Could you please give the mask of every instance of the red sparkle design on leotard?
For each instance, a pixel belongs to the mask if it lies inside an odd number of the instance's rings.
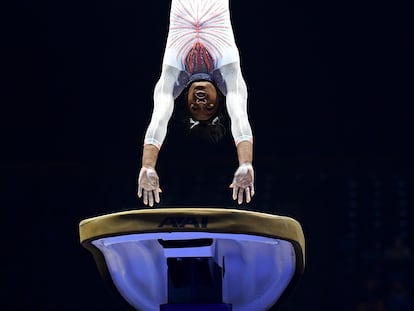
[[[198,41],[197,41],[192,48],[188,54],[185,64],[187,71],[191,73],[198,72],[204,72],[202,71],[210,72],[213,67],[213,61],[207,49]]]
[[[174,47],[177,51],[177,56],[181,61],[185,68],[190,72],[205,71],[211,71],[214,67],[218,59],[222,57],[222,51],[224,47],[232,45],[229,36],[232,32],[230,24],[227,15],[228,11],[225,5],[226,1],[208,0],[176,0],[175,4],[172,8],[171,13],[169,34],[171,39],[170,42],[170,47]]]

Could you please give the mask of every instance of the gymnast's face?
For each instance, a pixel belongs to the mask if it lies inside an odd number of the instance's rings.
[[[194,120],[201,121],[205,121],[210,119],[217,113],[218,107],[218,100],[217,91],[215,87],[211,82],[207,81],[196,81],[191,84],[188,91],[187,104],[188,109],[191,116]]]

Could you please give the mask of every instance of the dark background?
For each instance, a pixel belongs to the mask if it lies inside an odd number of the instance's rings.
[[[247,208],[290,216],[301,222],[307,241],[307,267],[299,286],[281,310],[357,310],[365,302],[382,300],[388,310],[412,310],[393,305],[396,282],[408,290],[407,299],[412,299],[413,281],[412,254],[401,259],[388,255],[397,237],[402,237],[410,252],[413,240],[412,112],[413,96],[413,31],[410,10],[397,4],[298,1],[257,1],[231,1],[232,21],[241,56],[243,72],[249,89],[249,113],[255,137],[256,196]],[[153,88],[159,76],[168,22],[169,1],[16,1],[17,7],[2,9],[2,100],[1,125],[2,129],[1,200],[3,227],[2,245],[4,310],[122,310],[119,301],[104,287],[91,256],[78,242],[78,223],[84,218],[127,209],[144,208],[135,193],[144,132],[151,114]],[[234,206],[228,185],[237,166],[236,151],[229,136],[215,147],[191,142],[183,135],[179,115],[175,115],[159,159],[158,170],[164,192],[160,206]]]

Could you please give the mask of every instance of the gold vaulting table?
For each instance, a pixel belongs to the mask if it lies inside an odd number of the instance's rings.
[[[164,306],[167,311],[172,298],[180,291],[169,283],[169,261],[182,258],[211,258],[218,270],[223,270],[219,288],[223,303],[232,304],[232,311],[273,310],[291,291],[304,271],[305,263],[305,239],[300,223],[293,218],[260,212],[230,208],[212,207],[170,207],[163,208],[128,210],[85,219],[79,223],[80,243],[92,253],[101,275],[109,284],[134,310],[159,311]],[[193,243],[205,243],[206,239],[211,243],[195,245]]]

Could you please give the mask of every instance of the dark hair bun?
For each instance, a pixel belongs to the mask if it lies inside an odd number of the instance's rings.
[[[194,137],[210,143],[216,143],[220,141],[226,133],[225,126],[221,122],[221,117],[217,116],[211,120],[207,121],[196,121],[191,118],[188,119],[188,126],[190,135]]]

